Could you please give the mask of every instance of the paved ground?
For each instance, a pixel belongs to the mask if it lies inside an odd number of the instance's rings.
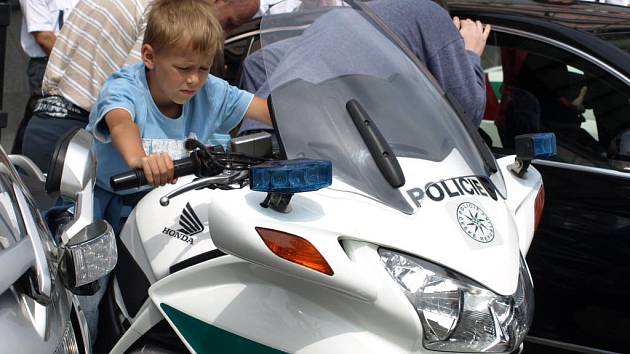
[[[12,9],[11,22],[7,30],[7,38],[4,80],[3,111],[8,113],[8,127],[3,129],[0,133],[1,143],[6,152],[10,151],[15,135],[18,123],[22,118],[25,106],[29,96],[26,69],[27,57],[22,50],[19,39],[21,22],[21,14],[17,1],[10,1]]]

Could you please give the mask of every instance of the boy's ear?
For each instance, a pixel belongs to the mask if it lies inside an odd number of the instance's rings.
[[[142,60],[145,65],[145,67],[151,70],[155,67],[155,52],[151,45],[147,43],[143,44],[141,50],[141,54]]]

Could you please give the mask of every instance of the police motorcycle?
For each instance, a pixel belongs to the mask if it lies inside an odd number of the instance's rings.
[[[0,147],[0,194],[2,202],[0,208],[0,332],[1,353],[52,353],[67,354],[92,353],[92,347],[86,319],[76,295],[91,295],[98,289],[98,280],[113,269],[117,258],[114,234],[109,224],[102,220],[92,220],[92,191],[95,181],[95,160],[91,151],[92,136],[84,130],[70,132],[57,146],[48,177],[44,176],[39,168],[27,157],[20,155],[7,155]],[[56,196],[60,195],[76,203],[77,213],[59,229],[58,237],[54,237],[39,211],[36,202],[37,190],[44,193],[44,183],[46,190]],[[33,182],[31,189],[27,188],[25,181]]]
[[[540,174],[529,164],[532,159],[554,153],[555,137],[545,134],[519,136],[516,142],[518,154],[496,160],[466,117],[445,96],[420,65],[360,3],[351,7],[329,10],[318,18],[334,13],[334,27],[327,29],[347,38],[354,57],[328,63],[336,70],[321,70],[321,62],[290,59],[295,50],[270,66],[266,69],[277,150],[266,132],[234,138],[227,150],[209,149],[199,141],[187,140],[190,157],[175,161],[178,184],[156,188],[144,196],[129,215],[119,237],[119,264],[105,300],[106,316],[118,338],[110,353],[149,349],[155,352],[272,353],[429,353],[434,351],[511,353],[519,350],[532,322],[534,300],[532,283],[525,257],[542,211],[544,191]],[[291,37],[309,44],[309,31],[317,25],[295,26],[290,15],[261,20],[262,47]],[[111,178],[113,189],[135,188],[145,183],[142,171],[127,171]]]

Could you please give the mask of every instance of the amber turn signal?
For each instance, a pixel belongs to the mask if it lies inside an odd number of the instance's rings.
[[[289,261],[328,275],[332,276],[334,273],[330,266],[316,248],[308,241],[301,237],[292,234],[270,229],[255,227],[256,230],[264,242],[271,251],[278,256]]]

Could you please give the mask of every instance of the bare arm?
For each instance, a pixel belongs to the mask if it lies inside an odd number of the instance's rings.
[[[142,146],[142,142],[139,129],[132,119],[131,115],[126,110],[120,109],[114,109],[106,114],[105,121],[109,129],[113,145],[123,158],[128,167],[133,169],[142,168],[148,183],[154,186],[159,186],[168,183],[174,183],[174,171],[172,159],[167,153],[154,153],[148,156],[146,155]]]
[[[469,19],[461,20],[457,17],[453,17],[453,23],[460,32],[464,40],[465,48],[481,56],[485,48],[486,42],[492,28],[488,24],[484,25],[479,21],[474,21]]]
[[[54,32],[46,31],[41,31],[37,32],[31,32],[39,46],[43,49],[47,56],[49,56],[56,40],[56,36]]]
[[[272,123],[269,111],[267,104],[267,101],[258,97],[254,96],[254,97],[247,110],[245,115],[260,122],[270,126],[272,125]]]

